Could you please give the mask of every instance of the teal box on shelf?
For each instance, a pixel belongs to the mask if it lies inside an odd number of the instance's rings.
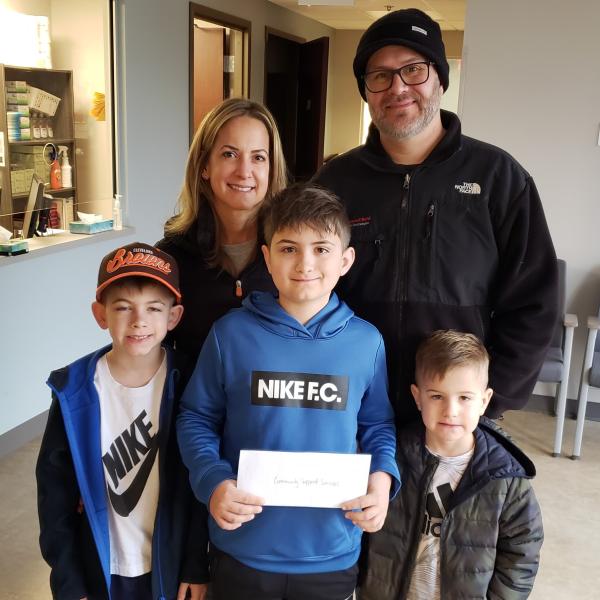
[[[69,232],[76,234],[93,234],[102,232],[113,229],[113,219],[108,219],[92,223],[85,223],[81,221],[69,222]]]

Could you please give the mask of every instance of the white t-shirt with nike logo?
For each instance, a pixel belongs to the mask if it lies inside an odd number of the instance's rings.
[[[160,408],[166,376],[166,355],[153,378],[144,386],[137,388],[126,387],[114,380],[110,372],[105,354],[97,363],[94,381],[99,396],[101,419],[101,439],[102,459],[106,484],[110,545],[110,560],[111,574],[129,577],[135,577],[151,571],[151,544],[159,495],[158,448],[158,432]]]

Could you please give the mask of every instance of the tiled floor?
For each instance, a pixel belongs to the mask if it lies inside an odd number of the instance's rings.
[[[531,598],[535,600],[599,600],[600,594],[600,422],[586,422],[581,461],[572,461],[565,456],[571,453],[575,422],[569,420],[566,425],[564,455],[553,459],[550,454],[554,431],[554,419],[540,413],[522,412],[508,414],[503,425],[535,462],[538,470],[534,486],[543,511],[546,536],[540,569]],[[0,530],[0,600],[46,600],[51,598],[48,583],[49,570],[41,558],[37,543],[38,530],[34,473],[34,467],[40,440],[27,445],[0,461],[0,512],[2,519]]]

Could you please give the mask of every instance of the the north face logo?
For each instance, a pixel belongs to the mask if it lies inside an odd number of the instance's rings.
[[[477,183],[464,182],[461,184],[457,184],[454,186],[457,191],[464,194],[481,194],[481,186]]]

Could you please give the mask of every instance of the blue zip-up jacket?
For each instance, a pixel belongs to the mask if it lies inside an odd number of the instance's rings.
[[[399,474],[395,460],[395,433],[393,412],[387,394],[385,352],[382,337],[375,327],[360,319],[333,293],[327,305],[304,326],[283,310],[274,296],[266,292],[254,292],[244,300],[242,309],[233,310],[214,324],[204,345],[194,372],[183,395],[176,428],[183,458],[189,470],[192,487],[198,499],[207,504],[215,488],[224,480],[236,478],[240,449],[349,453],[364,452],[372,455],[371,471],[386,471],[393,477],[392,496],[399,487]],[[347,569],[356,563],[360,550],[361,531],[345,518],[342,510],[312,508],[264,507],[261,514],[235,531],[222,530],[211,517],[209,521],[210,540],[219,549],[252,568],[280,573],[315,573]]]
[[[60,600],[78,600],[85,596],[89,600],[110,599],[110,551],[106,485],[101,453],[100,410],[98,395],[93,381],[98,359],[110,350],[108,346],[52,373],[47,382],[52,391],[53,398],[36,468],[41,552],[51,568],[50,582],[53,598]],[[179,582],[200,583],[207,581],[205,510],[194,500],[188,481],[188,474],[179,455],[173,419],[181,372],[174,353],[167,348],[167,372],[160,412],[159,434],[159,498],[152,542],[152,600],[171,600],[176,598]]]

